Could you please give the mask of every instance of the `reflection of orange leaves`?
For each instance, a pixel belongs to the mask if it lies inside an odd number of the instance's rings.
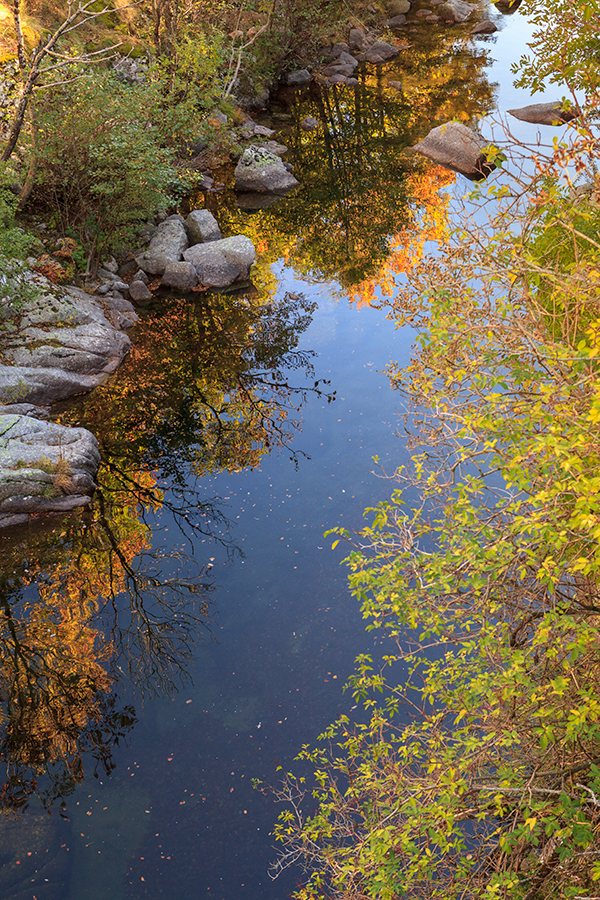
[[[396,275],[407,274],[415,268],[422,260],[425,244],[429,241],[442,242],[446,234],[448,197],[442,190],[455,181],[455,174],[438,166],[431,166],[425,171],[416,173],[407,179],[407,195],[411,197],[413,221],[410,226],[404,227],[390,241],[391,253],[376,276],[357,285],[349,294],[349,299],[359,307],[376,303],[378,296],[391,297],[396,289]]]

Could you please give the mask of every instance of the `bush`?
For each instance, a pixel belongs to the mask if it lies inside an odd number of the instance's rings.
[[[597,897],[600,878],[600,477],[600,385],[597,358],[600,354],[600,320],[597,314],[598,249],[588,233],[596,213],[566,202],[567,188],[548,191],[548,184],[567,181],[568,166],[589,170],[590,134],[580,124],[581,139],[571,148],[558,145],[529,196],[515,203],[515,192],[496,188],[497,214],[483,232],[468,217],[447,243],[419,261],[390,304],[393,318],[420,331],[414,358],[404,371],[390,367],[394,384],[411,402],[420,450],[397,475],[401,486],[389,501],[369,512],[372,523],[361,531],[348,561],[351,587],[370,629],[378,629],[390,646],[378,671],[369,657],[360,657],[351,685],[356,702],[364,701],[366,722],[343,716],[323,734],[321,747],[300,753],[312,774],[296,778],[289,772],[274,793],[287,805],[274,832],[283,849],[275,871],[299,860],[310,874],[295,896],[301,900],[398,900],[577,900]]]
[[[193,35],[185,34],[179,38],[170,55],[158,57],[150,68],[147,90],[160,114],[154,117],[159,138],[165,146],[179,149],[188,142],[197,140],[202,134],[209,114],[218,104],[222,95],[222,71],[227,57],[223,37],[216,31],[210,37],[199,30]]]
[[[44,94],[44,104],[38,115],[38,170],[33,199],[49,209],[56,227],[75,238],[85,248],[92,262],[130,238],[135,226],[171,204],[173,182],[182,178],[173,168],[173,153],[158,144],[159,132],[153,121],[157,113],[153,93],[145,86],[129,86],[121,84],[112,73],[93,73]]]

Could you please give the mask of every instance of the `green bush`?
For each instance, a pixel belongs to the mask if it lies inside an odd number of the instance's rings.
[[[171,187],[175,180],[181,181],[181,174],[174,171],[172,151],[160,145],[160,132],[154,123],[156,108],[153,92],[145,86],[128,86],[120,83],[112,73],[93,73],[44,94],[44,106],[38,112],[38,170],[33,199],[49,209],[55,226],[64,233],[74,236],[87,251],[89,259],[93,261],[117,247],[130,237],[137,224],[173,203]]]
[[[154,116],[160,141],[166,146],[179,149],[187,143],[198,139],[205,129],[208,115],[219,103],[222,93],[222,73],[227,55],[223,37],[216,31],[210,37],[200,31],[179,38],[170,55],[158,57],[149,69],[149,81],[146,89],[159,115]]]

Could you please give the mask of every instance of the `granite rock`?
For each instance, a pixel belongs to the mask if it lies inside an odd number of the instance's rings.
[[[251,266],[255,258],[255,249],[250,239],[244,236],[235,236],[204,244],[198,244],[185,251],[184,256],[185,261],[193,264],[196,272],[199,284],[210,289],[218,289],[227,287],[238,281],[242,281],[248,278]]]

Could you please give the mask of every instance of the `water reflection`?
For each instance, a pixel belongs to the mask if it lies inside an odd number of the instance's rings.
[[[359,84],[351,88],[313,84],[310,90],[299,92],[282,90],[272,105],[269,122],[280,130],[302,188],[268,210],[259,210],[252,216],[238,209],[232,193],[210,199],[227,232],[244,232],[260,247],[259,282],[269,279],[263,272],[277,257],[289,259],[299,276],[336,281],[347,290],[375,275],[394,250],[394,235],[419,232],[423,184],[431,185],[430,166],[407,151],[435,126],[455,118],[471,124],[494,108],[495,86],[488,81],[489,51],[450,29],[424,29],[416,37],[409,33],[410,43],[395,62],[383,67],[363,66],[359,72]],[[302,123],[307,116],[317,119],[321,126],[313,131],[303,130]],[[447,182],[448,176],[437,175],[438,187]]]
[[[216,543],[234,555],[236,538],[217,490],[231,472],[244,481],[265,469],[261,490],[267,493],[269,451],[301,452],[293,442],[309,392],[328,399],[334,390],[312,371],[316,359],[298,343],[311,322],[314,304],[295,292],[277,298],[277,259],[305,277],[333,280],[367,303],[385,261],[416,253],[442,220],[443,203],[433,202],[450,177],[403,152],[435,125],[455,116],[467,122],[491,109],[494,91],[485,78],[486,58],[449,29],[430,29],[390,67],[363,71],[357,88],[321,90],[285,96],[273,112],[287,128],[287,140],[302,190],[273,207],[250,216],[240,211],[231,192],[214,199],[224,232],[248,233],[259,250],[254,293],[163,299],[135,328],[133,353],[105,387],[61,409],[60,421],[86,425],[99,437],[105,461],[92,507],[35,533],[26,530],[3,542],[0,754],[8,771],[0,800],[6,809],[30,811],[0,830],[0,896],[70,897],[74,899],[158,895],[198,896],[199,871],[217,883],[226,873],[235,892],[232,859],[243,859],[246,872],[267,849],[266,828],[249,830],[253,799],[241,790],[256,770],[247,746],[260,739],[266,753],[292,756],[313,721],[329,721],[329,658],[349,648],[343,592],[334,618],[327,619],[336,589],[323,551],[298,542],[291,570],[280,569],[286,521],[298,522],[320,535],[330,522],[317,499],[332,493],[333,474],[348,488],[362,479],[360,442],[340,444],[334,421],[323,420],[306,442],[341,464],[324,478],[313,469],[303,483],[304,503],[298,506],[284,474],[286,509],[273,533],[266,509],[251,522],[257,574],[229,576],[244,601],[228,621],[227,645],[237,658],[234,666],[203,656],[195,705],[180,699],[145,712],[135,734],[144,734],[146,781],[120,766],[100,791],[82,790],[86,777],[112,770],[116,747],[131,733],[139,712],[130,689],[167,695],[187,676],[198,634],[210,632],[213,591],[209,554]],[[34,800],[49,805],[70,795],[79,783],[82,788],[68,806],[70,825],[36,814]],[[157,860],[153,889],[139,871],[134,887],[126,887],[125,874],[152,850]],[[272,751],[277,733],[296,717],[301,737]],[[266,616],[262,635],[253,632],[257,611],[273,608],[286,590],[290,604]],[[365,378],[343,386],[349,412],[365,388]],[[319,596],[313,618],[296,634],[295,614]],[[152,532],[159,513],[175,524],[171,534]],[[309,114],[322,121],[317,132],[304,132],[300,123]],[[162,860],[171,858],[162,841],[170,840],[177,863],[164,873]],[[236,772],[235,809],[223,820]],[[275,722],[257,732],[266,710]],[[174,721],[174,709],[189,726],[186,732]],[[383,363],[372,355],[364,366]],[[267,886],[252,893],[267,897]]]
[[[91,508],[61,524],[27,536],[27,546],[18,538],[4,540],[1,550],[0,617],[0,758],[7,772],[0,790],[0,809],[15,811],[26,807],[33,796],[46,807],[72,793],[78,783],[92,774],[112,771],[112,751],[137,721],[133,705],[119,702],[119,682],[124,678],[140,692],[169,692],[184,679],[199,628],[209,628],[209,605],[212,581],[207,570],[191,570],[192,560],[175,551],[159,554],[151,549],[150,530],[144,519],[146,511],[161,504],[151,475],[133,472],[126,486],[111,472],[105,472]]]
[[[313,381],[312,352],[297,350],[298,340],[310,323],[315,304],[296,294],[269,301],[250,294],[212,295],[195,302],[189,300],[167,299],[136,328],[131,354],[108,386],[69,408],[60,421],[84,424],[99,436],[104,453],[113,461],[128,461],[157,473],[157,478],[182,492],[182,503],[190,471],[196,476],[255,467],[270,449],[284,447],[294,454],[289,442],[300,424],[298,414],[308,392],[319,395],[328,387],[322,380]]]

